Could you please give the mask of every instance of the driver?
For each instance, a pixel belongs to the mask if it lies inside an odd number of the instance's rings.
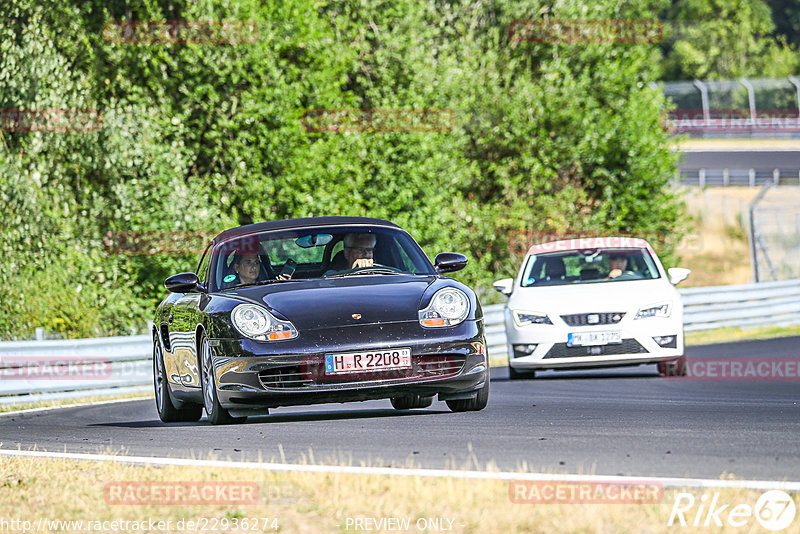
[[[608,259],[609,271],[608,275],[608,279],[613,279],[621,276],[624,272],[628,270],[628,261],[627,257],[623,254],[611,254]]]
[[[376,242],[376,235],[367,233],[363,234],[350,233],[345,235],[343,240],[344,246],[343,252],[347,265],[346,269],[352,269],[370,267],[374,265],[373,257],[374,249]]]

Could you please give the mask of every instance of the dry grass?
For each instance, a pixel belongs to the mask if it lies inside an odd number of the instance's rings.
[[[687,346],[692,345],[697,345],[733,342],[745,340],[772,339],[781,337],[796,336],[800,335],[800,325],[793,325],[791,326],[772,326],[742,329],[734,327],[722,328],[704,331],[688,332],[685,337],[685,343]]]
[[[694,231],[690,232],[691,237],[676,251],[681,258],[681,265],[691,269],[692,273],[688,279],[681,283],[680,287],[697,287],[749,283],[752,276],[748,241],[746,229],[747,206],[758,193],[760,188],[738,187],[708,188],[704,191],[697,188],[687,188],[682,191],[688,210],[693,219]]]
[[[85,397],[61,400],[55,400],[32,402],[22,402],[15,404],[0,405],[0,413],[10,412],[22,410],[60,406],[68,406],[89,403],[93,403],[126,399],[144,399],[153,397],[153,393],[131,393],[129,394],[107,396],[94,396],[88,395]]]
[[[509,483],[505,481],[375,475],[276,472],[219,468],[132,466],[114,462],[98,462],[2,457],[0,461],[0,518],[26,520],[36,523],[39,518],[88,521],[139,520],[146,519],[172,521],[172,532],[186,532],[175,528],[178,521],[198,518],[235,519],[277,518],[282,532],[353,532],[355,519],[403,518],[410,521],[410,532],[427,531],[416,527],[418,520],[434,519],[452,521],[452,532],[508,533],[519,532],[651,532],[707,532],[709,527],[667,527],[677,490],[667,490],[660,504],[513,504],[509,498]],[[255,482],[259,489],[257,504],[247,505],[119,505],[106,503],[104,485],[111,481],[157,482],[180,481]],[[760,490],[685,490],[697,499],[720,492],[719,502],[755,506]],[[760,530],[752,517],[746,529],[729,526],[714,529],[715,532],[750,532]],[[784,533],[800,533],[800,521],[796,520]],[[216,532],[237,532],[245,530],[223,529],[218,522]],[[687,515],[690,525],[695,515]]]

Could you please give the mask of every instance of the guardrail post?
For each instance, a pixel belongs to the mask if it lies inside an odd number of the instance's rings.
[[[704,83],[699,80],[694,80],[694,85],[700,90],[701,94],[701,103],[703,111],[704,123],[704,128],[708,128],[709,123],[710,119],[710,115],[708,97],[708,88]]]
[[[698,173],[699,177],[699,185],[700,189],[705,187],[706,175],[706,170],[705,168],[701,168]]]
[[[729,186],[730,176],[729,169],[725,168],[723,171],[723,184],[725,187]]]
[[[773,184],[775,185],[779,185],[780,177],[780,170],[776,168],[773,172]]]
[[[754,188],[755,184],[755,180],[756,174],[755,169],[751,168],[750,170],[749,168],[749,186]]]
[[[36,327],[35,330],[35,340],[40,341],[44,340],[45,336],[44,327]]]
[[[739,82],[747,89],[751,120],[752,120],[755,127],[757,117],[756,116],[756,106],[755,102],[754,89],[750,82],[744,78],[740,78]]]
[[[773,185],[767,182],[750,204],[748,208],[749,223],[749,242],[750,248],[751,264],[754,280],[757,284],[759,281],[759,274],[757,252],[756,248],[758,239],[756,226],[756,222],[754,216],[755,207],[761,200],[771,186]]]

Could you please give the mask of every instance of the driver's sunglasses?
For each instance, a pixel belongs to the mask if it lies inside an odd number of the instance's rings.
[[[350,250],[356,251],[364,254],[371,253],[374,251],[374,247],[344,247]]]

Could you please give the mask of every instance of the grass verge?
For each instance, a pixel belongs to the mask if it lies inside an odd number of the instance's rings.
[[[131,393],[127,394],[108,396],[88,396],[84,397],[60,400],[55,400],[32,402],[28,402],[16,404],[0,405],[0,413],[11,412],[30,409],[60,406],[67,406],[106,401],[110,401],[128,399],[145,399],[154,397],[152,393]]]
[[[434,532],[445,528],[453,533],[519,532],[673,532],[677,525],[667,526],[679,491],[691,494],[697,502],[684,516],[689,526],[677,527],[683,532],[708,532],[703,512],[698,527],[691,527],[704,495],[708,503],[718,493],[717,503],[755,507],[761,491],[734,489],[665,489],[662,501],[648,504],[516,504],[510,501],[509,481],[328,473],[293,473],[205,467],[159,467],[135,466],[112,462],[80,462],[71,460],[0,457],[0,518],[6,521],[29,521],[34,529],[40,520],[50,521],[49,526],[37,532],[86,532],[88,521],[94,522],[93,532],[137,532],[130,523],[113,525],[111,521],[168,521],[172,532],[194,532],[202,522],[215,532],[275,531],[284,532],[343,532],[368,529],[377,532],[397,531],[396,523],[379,522],[391,518],[409,521],[406,532]],[[164,498],[148,503],[148,494],[136,493],[135,504],[120,504],[113,491],[129,481],[139,488],[144,482],[159,485],[188,482],[224,483],[228,488],[249,485],[257,487],[252,504],[225,503],[225,498],[202,504],[165,504]],[[742,532],[741,528],[727,525],[727,512],[720,516],[725,525],[714,532]],[[53,521],[83,521],[82,528],[58,526]],[[755,516],[747,519],[747,532],[760,529]],[[783,533],[800,533],[800,522],[796,519]],[[792,495],[799,508],[798,494]]]
[[[685,344],[689,346],[731,342],[750,340],[767,339],[800,335],[800,325],[792,325],[790,326],[770,326],[744,329],[735,327],[731,327],[691,332],[687,332],[685,338]]]

